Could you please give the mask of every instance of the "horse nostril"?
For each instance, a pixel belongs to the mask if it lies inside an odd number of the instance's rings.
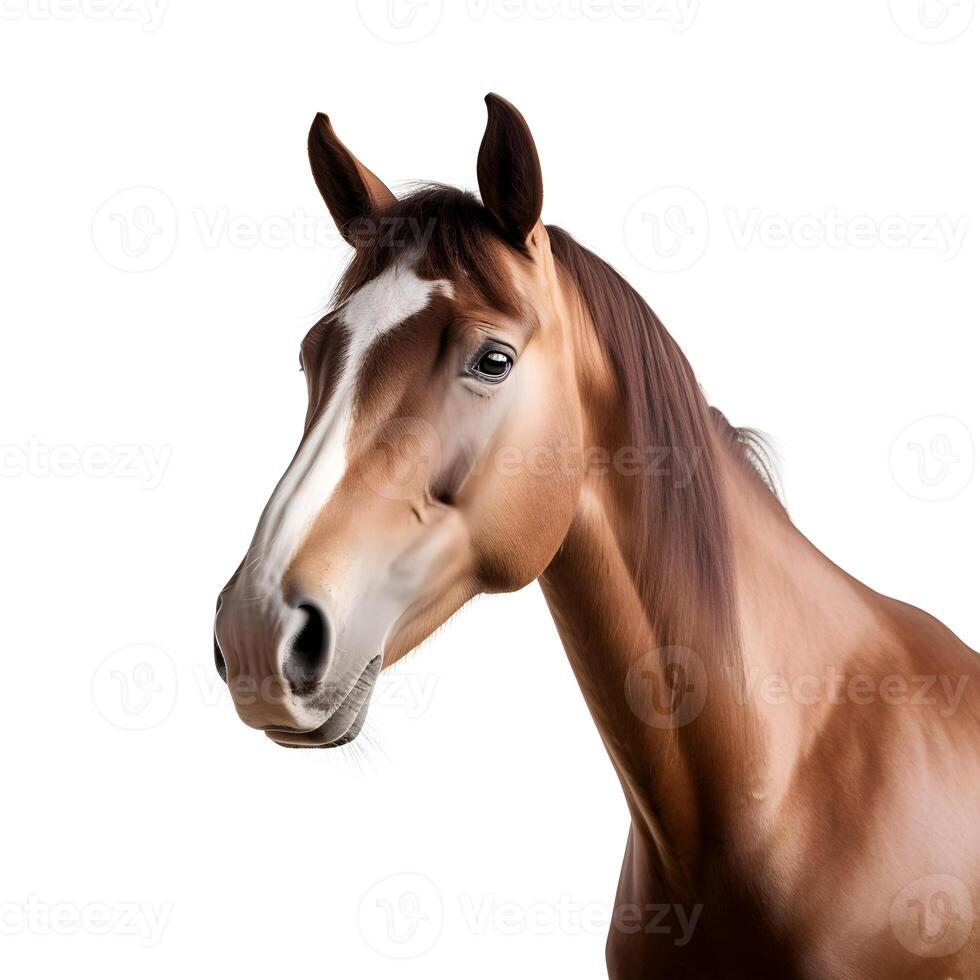
[[[324,613],[314,605],[306,603],[295,607],[305,618],[303,624],[293,638],[286,652],[284,668],[285,677],[296,694],[300,695],[312,693],[319,685],[326,667],[329,655],[330,639],[330,629]]]
[[[214,637],[214,661],[217,672],[223,681],[227,684],[227,669],[224,657],[218,643],[216,634]]]
[[[224,590],[219,595],[216,603],[215,616],[215,626],[213,630],[214,661],[217,672],[223,681],[227,684],[227,666],[218,642],[216,626],[217,615],[221,608],[223,599]]]

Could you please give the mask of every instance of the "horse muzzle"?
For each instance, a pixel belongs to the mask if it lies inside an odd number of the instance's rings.
[[[214,627],[215,665],[230,689],[237,713],[245,724],[263,731],[279,745],[325,747],[352,741],[365,721],[369,698],[381,666],[381,654],[361,660],[338,648],[333,616],[323,601],[303,594],[288,602],[277,597],[244,595],[234,579],[219,598]]]

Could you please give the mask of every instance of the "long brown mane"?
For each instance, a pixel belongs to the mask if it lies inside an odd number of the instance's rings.
[[[644,451],[671,451],[664,464],[654,468],[637,481],[636,537],[633,577],[659,645],[702,647],[707,637],[717,646],[715,652],[736,653],[737,641],[730,537],[722,499],[717,456],[720,446],[711,412],[686,358],[649,305],[611,266],[579,244],[564,229],[548,226],[552,252],[577,285],[617,375],[630,444]],[[679,453],[690,470],[682,474],[676,464]]]
[[[721,413],[709,407],[685,356],[647,303],[614,269],[558,226],[548,226],[553,255],[577,286],[619,380],[629,443],[645,461],[636,484],[636,541],[631,562],[633,579],[657,642],[663,646],[690,646],[708,654],[737,656],[738,647],[730,534],[722,499],[718,454],[731,447],[743,459],[746,452],[767,483],[773,471],[758,435],[731,427]],[[518,302],[494,254],[502,241],[491,214],[473,194],[443,185],[425,185],[389,205],[366,234],[337,287],[338,303],[410,252],[424,277],[469,280],[491,306],[512,313]],[[665,465],[647,466],[646,461],[659,452]]]

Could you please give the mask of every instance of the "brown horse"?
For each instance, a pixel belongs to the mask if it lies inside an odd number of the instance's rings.
[[[250,549],[218,601],[214,653],[243,720],[284,746],[334,746],[357,736],[378,671],[401,658],[478,592],[512,592],[539,578],[567,653],[625,793],[632,821],[607,946],[608,969],[613,978],[758,978],[968,980],[980,979],[980,660],[927,613],[873,592],[834,565],[797,532],[773,491],[763,446],[708,406],[681,351],[639,295],[609,267],[559,228],[541,224],[542,176],[529,128],[511,104],[489,95],[488,124],[477,161],[481,201],[455,189],[431,186],[399,200],[337,140],[326,115],[315,118],[308,144],[315,182],[354,253],[330,313],[311,329],[300,349],[310,401],[302,442],[261,518]],[[663,927],[671,909],[684,916],[690,935]]]

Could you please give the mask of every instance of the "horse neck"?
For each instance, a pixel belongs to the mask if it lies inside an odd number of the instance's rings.
[[[631,531],[635,520],[612,487],[586,486],[565,541],[540,581],[566,652],[624,790],[635,833],[645,844],[660,877],[681,886],[700,860],[704,837],[718,835],[746,789],[737,774],[748,774],[758,758],[755,727],[746,724],[739,706],[739,676],[732,674],[730,650],[711,657],[716,642],[707,625],[701,635],[687,633],[684,646],[674,644],[671,625],[675,615],[683,618],[681,594],[687,585],[679,581],[666,591],[659,621],[654,625],[643,602],[631,553],[635,544]]]
[[[814,719],[794,703],[780,705],[776,712],[760,701],[760,683],[771,676],[790,678],[836,662],[875,626],[868,591],[831,564],[796,531],[779,504],[728,440],[715,432],[706,457],[717,469],[720,503],[730,538],[735,636],[719,637],[710,608],[693,631],[684,607],[696,585],[683,579],[683,570],[663,587],[660,614],[653,619],[643,601],[637,570],[644,563],[636,548],[655,548],[662,528],[653,527],[648,541],[636,542],[635,499],[627,478],[611,473],[585,480],[577,512],[562,547],[541,578],[542,588],[577,678],[623,787],[632,818],[634,846],[643,853],[650,873],[682,889],[696,873],[708,845],[754,832],[775,809],[788,788]],[[674,647],[674,622],[683,623],[684,648]],[[618,428],[608,424],[597,427],[608,435]],[[670,507],[654,508],[667,521]],[[603,447],[612,455],[616,444]]]

